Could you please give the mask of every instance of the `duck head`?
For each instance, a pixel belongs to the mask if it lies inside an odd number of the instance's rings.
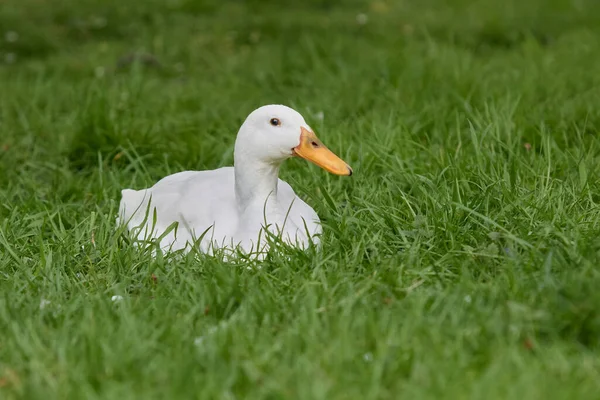
[[[300,157],[315,164],[333,174],[347,176],[352,175],[352,168],[326,147],[318,138],[314,132],[306,122],[300,113],[286,106],[280,105],[266,105],[255,110],[247,118],[239,130],[235,148],[236,158],[240,156],[249,157],[271,164],[278,164],[288,158],[295,157]]]

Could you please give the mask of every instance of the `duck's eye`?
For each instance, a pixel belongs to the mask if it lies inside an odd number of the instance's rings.
[[[270,120],[270,124],[273,126],[280,126],[281,124],[280,120],[277,118],[273,118]]]

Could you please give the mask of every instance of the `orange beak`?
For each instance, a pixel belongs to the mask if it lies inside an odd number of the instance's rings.
[[[347,176],[352,175],[353,171],[346,163],[327,148],[317,137],[314,132],[308,130],[302,127],[301,132],[300,144],[296,147],[292,149],[294,155],[301,157],[311,162],[333,174]]]

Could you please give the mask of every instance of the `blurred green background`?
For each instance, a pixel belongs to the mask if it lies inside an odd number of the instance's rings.
[[[308,120],[325,113],[330,120],[367,122],[373,113],[399,114],[414,133],[430,135],[455,119],[457,110],[479,109],[490,101],[506,103],[506,112],[523,121],[531,142],[542,120],[565,129],[590,129],[597,116],[595,109],[597,77],[590,72],[599,66],[595,55],[600,18],[591,0],[523,1],[350,1],[335,2],[310,0],[303,2],[251,1],[79,1],[4,1],[0,13],[0,60],[2,64],[4,137],[8,144],[25,136],[53,140],[48,150],[70,153],[75,164],[96,164],[97,150],[106,155],[128,141],[153,155],[168,152],[174,159],[193,164],[210,158],[192,144],[199,128],[228,141],[247,113],[266,102],[310,108]],[[15,122],[28,106],[52,112],[52,120],[29,121],[29,127]],[[162,116],[151,124],[141,123],[143,114]],[[557,92],[565,99],[560,102],[550,101]],[[435,109],[435,118],[423,118],[423,114]],[[115,127],[129,117],[135,120]],[[510,109],[518,99],[520,106]]]

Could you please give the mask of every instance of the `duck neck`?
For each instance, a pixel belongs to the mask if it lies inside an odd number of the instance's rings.
[[[241,154],[234,156],[235,192],[237,205],[240,212],[244,212],[251,208],[259,207],[262,211],[268,199],[268,204],[274,204],[277,200],[277,188],[280,163],[272,163],[246,157]]]

